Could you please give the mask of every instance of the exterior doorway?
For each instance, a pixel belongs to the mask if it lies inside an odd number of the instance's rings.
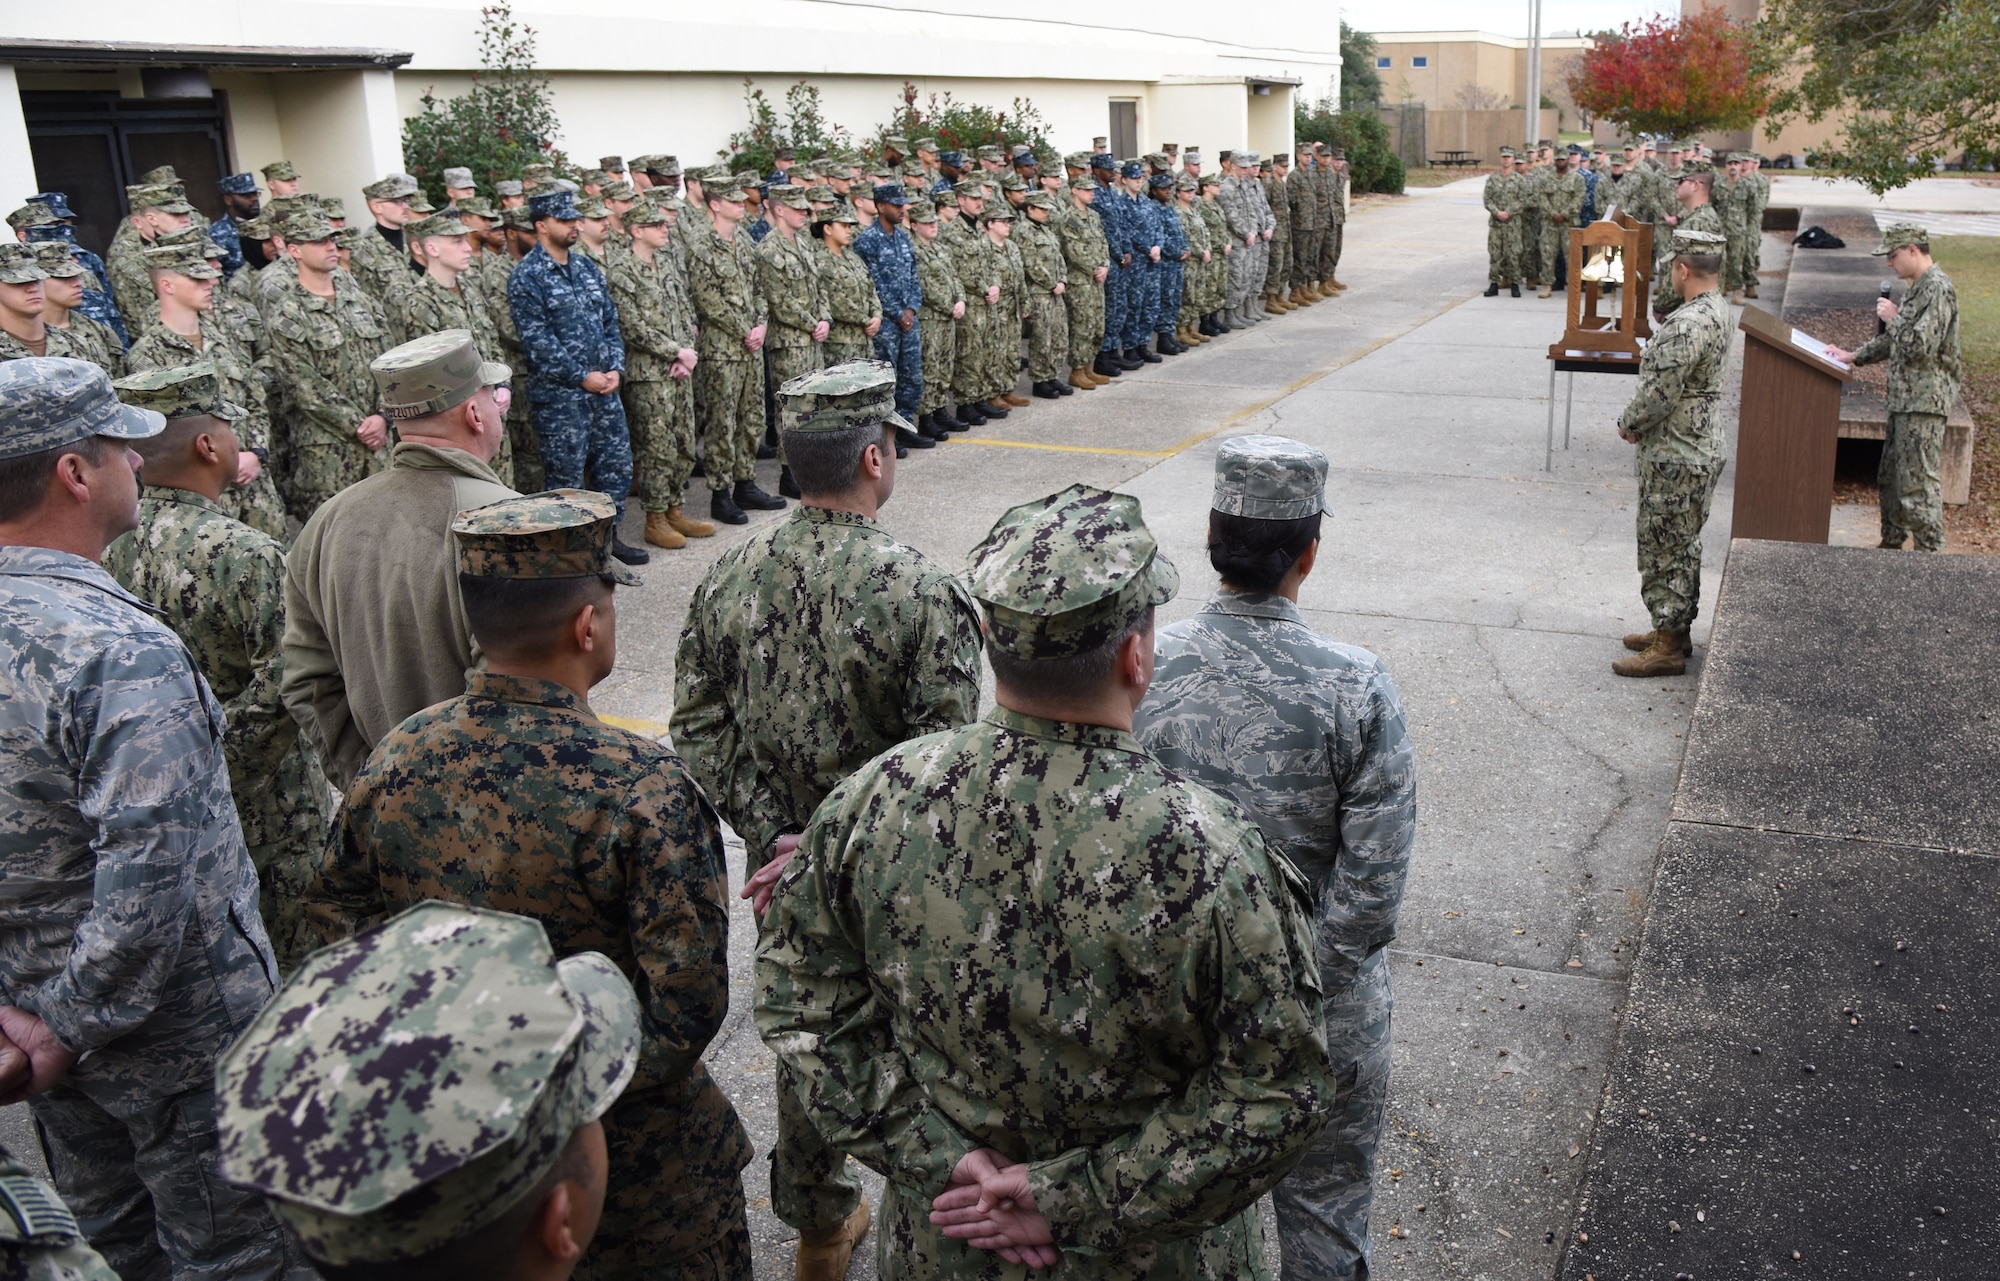
[[[1113,156],[1120,160],[1138,156],[1137,101],[1128,99],[1122,100],[1114,99],[1109,102],[1109,121],[1108,136]]]
[[[182,99],[127,99],[112,91],[22,91],[21,98],[39,190],[63,191],[78,215],[77,238],[85,247],[102,254],[128,212],[124,188],[156,165],[171,164],[186,187],[188,200],[212,220],[223,213],[215,183],[228,172],[226,102],[222,96]]]

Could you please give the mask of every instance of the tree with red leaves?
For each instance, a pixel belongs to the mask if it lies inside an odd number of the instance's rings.
[[[1639,26],[1627,23],[1617,35],[1603,38],[1577,60],[1567,82],[1577,106],[1638,133],[1678,136],[1747,127],[1768,112],[1773,94],[1755,56],[1757,36],[1752,28],[1732,23],[1717,10],[1676,19],[1655,16]]]

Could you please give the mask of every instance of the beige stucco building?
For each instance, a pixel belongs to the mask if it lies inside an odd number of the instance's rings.
[[[1528,97],[1528,40],[1478,31],[1372,32],[1377,49],[1376,70],[1383,84],[1383,103],[1419,102],[1432,110],[1479,110],[1524,108]],[[1563,112],[1562,127],[1572,129],[1580,127],[1563,83],[1571,62],[1593,43],[1584,37],[1545,37],[1542,42],[1542,91]]]
[[[1281,45],[1238,44],[1206,35],[1217,27],[1209,7],[1186,3],[1144,32],[1130,29],[1127,9],[1100,1],[1021,0],[1005,9],[922,0],[864,6],[788,0],[725,6],[682,0],[516,0],[515,17],[538,31],[538,64],[549,74],[567,153],[585,161],[607,153],[671,152],[688,164],[708,162],[743,123],[746,76],[777,100],[799,78],[819,85],[826,117],[866,134],[891,117],[904,85],[997,106],[1029,98],[1066,151],[1105,134],[1123,155],[1167,143],[1270,151],[1291,149],[1294,95],[1338,96],[1337,23],[1316,41],[1280,24]],[[84,219],[79,238],[100,247],[123,212],[123,186],[152,165],[174,163],[196,203],[215,213],[214,177],[289,157],[310,189],[342,196],[358,210],[362,185],[401,166],[400,123],[429,88],[447,96],[461,90],[478,64],[479,0],[433,0],[416,7],[350,0],[276,0],[190,12],[141,0],[77,0],[76,4],[0,5],[0,200],[10,209],[35,190],[64,189]]]

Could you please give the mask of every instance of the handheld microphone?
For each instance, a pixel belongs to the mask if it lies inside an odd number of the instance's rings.
[[[1887,300],[1892,297],[1893,281],[1883,281],[1880,286],[1880,298]],[[1878,335],[1886,331],[1887,322],[1881,319],[1878,314]]]

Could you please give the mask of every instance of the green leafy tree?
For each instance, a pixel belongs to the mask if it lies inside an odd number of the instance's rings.
[[[1340,106],[1346,110],[1357,110],[1372,106],[1381,100],[1383,87],[1376,65],[1378,49],[1372,34],[1354,31],[1343,19],[1339,24],[1341,59]]]
[[[1773,101],[1773,120],[1844,118],[1840,136],[1816,157],[1817,164],[1862,182],[1878,195],[1903,185],[1941,161],[1963,160],[1970,167],[1987,167],[2000,152],[2000,8],[1991,0],[1775,0],[1764,5],[1762,59],[1783,85]]]
[[[777,150],[789,146],[800,160],[816,158],[847,151],[853,143],[845,127],[827,122],[819,87],[801,79],[786,89],[784,119],[765,91],[757,87],[753,78],[744,78],[745,103],[749,118],[744,129],[730,135],[727,146],[715,154],[733,169],[753,169],[760,174],[770,173]]]
[[[1032,147],[1043,169],[1061,160],[1049,138],[1050,128],[1030,99],[1018,96],[1007,109],[956,100],[950,92],[922,95],[914,84],[905,81],[892,117],[863,142],[870,155],[880,156],[883,141],[892,134],[910,140],[922,137],[938,137],[941,149],[969,151],[983,145],[995,145],[1007,150],[1024,142]]]
[[[444,100],[428,89],[420,100],[421,111],[403,122],[404,167],[420,182],[435,205],[445,204],[442,170],[462,165],[472,169],[476,183],[490,192],[495,181],[520,178],[524,165],[548,163],[563,171],[570,169],[567,157],[557,144],[561,132],[549,80],[536,68],[534,29],[516,22],[508,0],[481,9],[479,29],[480,70],[474,73],[468,93]]]
[[[1388,127],[1374,107],[1344,111],[1335,109],[1329,99],[1313,104],[1300,104],[1295,107],[1295,138],[1299,145],[1324,141],[1331,147],[1343,149],[1348,159],[1352,191],[1399,194],[1405,189],[1406,171],[1402,160],[1392,151]]]

